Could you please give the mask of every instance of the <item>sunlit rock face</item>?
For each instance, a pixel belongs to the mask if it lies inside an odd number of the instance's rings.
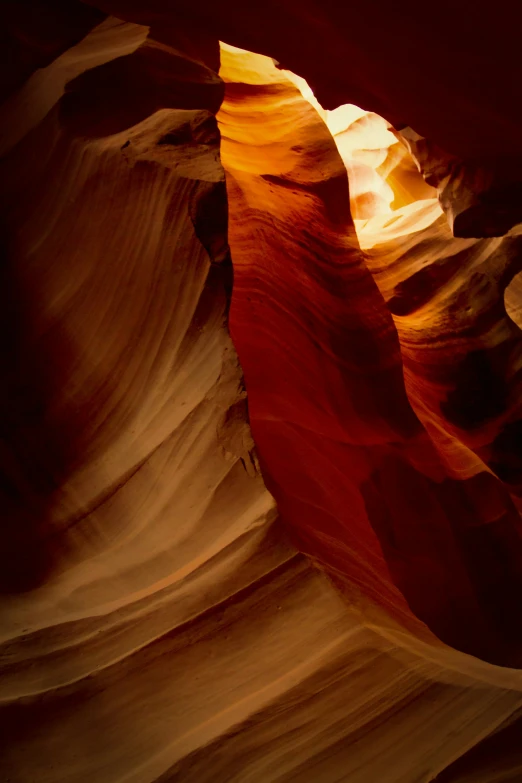
[[[3,82],[0,146],[3,301],[1,488],[0,771],[11,781],[238,781],[382,781],[396,783],[518,780],[522,683],[520,667],[520,305],[520,234],[511,212],[504,237],[489,229],[458,239],[450,210],[477,197],[473,178],[462,179],[462,200],[444,201],[444,161],[480,155],[501,131],[508,151],[518,125],[513,102],[490,119],[494,93],[485,81],[480,107],[442,79],[429,81],[433,102],[411,99],[436,62],[427,57],[404,79],[404,53],[393,41],[396,11],[383,9],[382,28],[370,42],[364,10],[350,10],[350,26],[336,9],[242,4],[191,7],[153,0],[106,0],[98,8],[62,1],[24,2],[9,4],[7,45],[15,73]],[[422,134],[440,149],[424,161],[407,140]],[[218,37],[275,56],[281,63],[224,45],[219,53]],[[400,21],[416,47],[419,15]],[[465,130],[477,115],[485,120],[467,148]],[[391,47],[399,49],[394,69],[382,67]],[[345,67],[348,55],[361,57],[357,73]],[[441,177],[420,176],[439,161]],[[456,108],[449,124],[439,106]],[[455,39],[453,68],[463,64]]]
[[[227,0],[221,2],[178,0],[174,9],[170,0],[90,0],[89,4],[138,23],[152,25],[163,40],[178,35],[190,25],[198,32],[254,52],[263,52],[306,80],[323,106],[331,110],[345,103],[353,103],[386,118],[398,129],[409,125],[419,134],[430,139],[447,152],[463,158],[519,156],[522,113],[521,63],[518,54],[518,29],[508,3],[498,3],[472,15],[467,0],[440,3],[438,12],[413,0],[404,0],[399,11],[392,2],[345,4],[330,0],[319,3],[315,0],[250,2]]]
[[[392,212],[393,191],[380,170],[382,154],[374,154],[373,174],[384,182],[379,194],[391,194],[386,210],[383,198],[366,200],[366,215],[378,214],[358,223],[363,255],[350,217],[347,173],[335,142],[348,153],[350,133],[334,135],[294,84],[267,59],[224,49],[221,72],[227,87],[219,116],[230,209],[229,235],[236,276],[229,325],[245,374],[251,425],[268,485],[301,546],[326,566],[334,578],[369,597],[408,626],[418,617],[445,643],[503,664],[517,661],[520,628],[509,619],[521,611],[522,543],[519,513],[503,481],[514,467],[511,443],[518,426],[520,332],[505,314],[501,288],[520,266],[519,236],[483,241],[454,239],[436,199],[421,199]],[[376,117],[369,133],[368,148],[382,126]],[[352,150],[357,147],[357,130],[353,130]],[[357,185],[360,169],[350,169]]]
[[[346,4],[331,0],[245,2],[241,0],[225,0],[218,4],[205,0],[195,4],[189,0],[178,0],[175,13],[170,0],[98,0],[91,3],[137,22],[156,25],[167,39],[179,34],[179,26],[173,22],[174,13],[201,33],[271,57],[307,81],[323,106],[329,110],[350,102],[389,120],[397,131],[409,127],[452,160],[444,195],[447,212],[459,236],[500,236],[519,221],[522,214],[520,134],[522,119],[522,63],[518,55],[519,35],[509,2],[493,3],[479,13],[471,13],[468,0],[441,1],[436,14],[430,5],[407,0],[398,8],[391,2]]]

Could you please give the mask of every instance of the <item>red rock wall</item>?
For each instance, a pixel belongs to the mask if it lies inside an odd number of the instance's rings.
[[[430,229],[405,241],[368,250],[369,264],[359,247],[349,214],[347,174],[327,127],[295,87],[264,58],[224,51],[221,73],[227,85],[220,118],[230,211],[229,235],[236,277],[229,325],[245,374],[251,424],[268,487],[275,496],[283,519],[292,529],[298,543],[332,573],[411,626],[411,612],[449,645],[497,662],[512,663],[518,658],[519,628],[508,619],[519,613],[522,572],[522,528],[519,514],[507,490],[482,461],[468,457],[467,449],[478,440],[477,428],[485,421],[491,438],[492,417],[505,417],[508,395],[502,375],[513,379],[512,414],[516,419],[520,397],[516,375],[505,365],[496,367],[495,355],[517,364],[519,333],[504,312],[502,323],[491,319],[500,300],[494,284],[489,290],[491,311],[483,294],[486,279],[479,271],[472,277],[445,227],[452,255],[445,260],[442,239]],[[506,264],[518,268],[517,238],[507,238],[495,254],[499,268],[483,252],[489,240],[472,243],[468,264],[472,266],[478,254],[493,279],[500,279]],[[381,287],[393,279],[394,295],[385,302],[370,273],[371,268]],[[431,406],[431,427],[424,427],[413,408]],[[419,271],[399,281],[401,263]],[[442,301],[439,294],[447,280],[453,280],[453,290]],[[453,436],[453,453],[437,446]],[[399,337],[391,314],[399,316]],[[505,333],[502,345],[491,335]],[[433,342],[440,362],[433,364]]]
[[[269,53],[307,77],[332,106],[349,99],[427,134],[453,154],[487,155],[493,141],[516,153],[519,79],[494,85],[506,64],[519,68],[508,44],[516,25],[495,43],[504,15],[478,20],[470,36],[459,4],[427,26],[420,9],[366,9],[235,3],[193,5],[155,0],[106,0],[101,11],[74,2],[8,2],[5,47],[13,72],[2,84],[6,99],[0,110],[2,240],[1,337],[0,770],[3,779],[51,783],[183,781],[405,783],[518,779],[519,757],[512,749],[522,702],[521,673],[457,651],[464,649],[491,661],[519,665],[520,488],[518,278],[508,285],[503,309],[504,290],[518,268],[518,231],[498,240],[455,239],[423,180],[414,181],[413,160],[392,152],[378,174],[393,168],[394,214],[351,223],[346,169],[327,127],[287,77],[261,58],[224,60],[221,153],[226,166],[235,282],[232,302],[224,181],[214,114],[222,100],[217,37]],[[445,45],[451,54],[444,62],[429,52]],[[228,324],[244,365],[244,379],[227,329]],[[365,211],[374,202],[357,191]]]

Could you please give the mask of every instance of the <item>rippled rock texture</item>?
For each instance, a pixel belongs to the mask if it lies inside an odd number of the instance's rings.
[[[515,209],[500,231],[486,228],[492,211],[471,213],[484,230],[458,237],[450,211],[481,197],[476,177],[461,178],[445,202],[446,163],[474,155],[482,172],[493,168],[482,156],[501,128],[508,153],[519,130],[511,83],[499,89],[508,109],[490,117],[498,95],[485,78],[480,105],[473,102],[474,86],[449,88],[443,73],[430,81],[427,61],[405,79],[405,52],[398,51],[394,69],[382,68],[398,25],[385,9],[370,43],[366,11],[350,9],[350,21],[332,6],[187,6],[154,0],[110,0],[96,4],[24,1],[7,5],[5,47],[13,69],[1,84],[2,304],[0,626],[0,770],[10,781],[184,781],[397,783],[520,780],[522,534],[521,529],[521,237]],[[433,102],[412,101],[421,79],[428,79]],[[418,21],[405,15],[402,24],[416,46]],[[467,147],[465,130],[476,113],[483,120]],[[218,43],[218,37],[277,58],[249,53]],[[437,100],[454,109],[452,125],[437,110]],[[468,67],[455,38],[453,66]],[[344,66],[347,58],[361,63],[356,75]],[[421,132],[432,152],[421,158]],[[428,165],[439,165],[437,179],[426,175]]]
[[[220,115],[230,208],[230,242],[236,271],[230,326],[245,374],[252,428],[269,487],[285,520],[292,526],[303,548],[324,563],[338,580],[345,580],[408,624],[409,607],[442,640],[455,647],[505,664],[508,649],[518,650],[520,628],[509,619],[520,613],[521,545],[519,513],[505,485],[487,469],[492,466],[503,480],[512,465],[513,450],[498,445],[518,426],[520,334],[503,309],[502,288],[520,266],[519,236],[479,241],[454,239],[435,199],[418,201],[360,225],[359,234],[366,238],[379,220],[399,234],[397,241],[379,240],[363,255],[350,217],[347,173],[328,128],[297,88],[266,59],[255,68],[255,58],[225,52],[221,71],[227,86]],[[400,223],[404,213],[431,211],[428,227],[400,236]]]

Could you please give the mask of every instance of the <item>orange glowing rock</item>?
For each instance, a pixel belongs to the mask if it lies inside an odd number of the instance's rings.
[[[2,239],[0,505],[0,778],[13,781],[125,783],[318,783],[413,783],[518,779],[522,673],[504,664],[520,665],[521,485],[520,381],[521,347],[520,229],[489,239],[453,238],[447,217],[468,213],[488,171],[482,159],[501,140],[509,162],[519,153],[518,27],[505,24],[502,7],[474,22],[467,3],[455,0],[448,15],[420,5],[365,4],[160,0],[95,0],[100,12],[74,0],[6,0],[3,49],[14,68],[0,83]],[[445,151],[412,156],[404,142],[408,123]],[[218,38],[265,52],[282,61],[224,46],[221,82]],[[440,168],[432,188],[416,166]],[[447,161],[461,161],[460,176],[448,178]],[[483,227],[492,213],[470,210]],[[471,151],[481,166],[468,169]]]
[[[267,484],[296,540],[336,578],[378,603],[411,628],[420,618],[438,637],[453,646],[494,660],[504,660],[510,645],[519,645],[518,629],[501,619],[506,602],[514,602],[506,617],[518,610],[522,573],[522,526],[510,495],[484,462],[465,430],[502,413],[491,400],[470,400],[469,385],[480,381],[466,371],[474,354],[458,333],[473,328],[474,316],[464,325],[452,305],[442,302],[440,317],[461,351],[435,352],[448,360],[445,410],[441,398],[442,378],[426,371],[438,322],[434,309],[440,288],[460,274],[451,250],[447,264],[438,259],[443,244],[437,233],[444,224],[449,248],[466,240],[453,240],[435,199],[401,208],[406,220],[413,214],[406,237],[367,249],[369,265],[387,301],[379,294],[359,247],[349,210],[347,173],[328,128],[314,108],[268,58],[223,48],[221,74],[227,86],[219,116],[230,213],[229,237],[236,276],[229,324],[245,375],[251,425]],[[426,359],[412,351],[412,323],[426,324],[418,339],[426,346]],[[393,232],[403,215],[377,215],[364,225],[363,235],[372,221],[391,222]],[[440,391],[429,416],[429,383]],[[398,338],[392,317],[412,314],[410,320],[400,321]],[[389,280],[397,293],[391,302],[384,285]],[[488,354],[478,351],[477,374]],[[404,268],[411,276],[411,284],[398,277]],[[417,236],[427,211],[426,229]],[[487,561],[495,579],[487,579]],[[436,415],[439,403],[447,416]],[[473,291],[462,281],[473,303]]]

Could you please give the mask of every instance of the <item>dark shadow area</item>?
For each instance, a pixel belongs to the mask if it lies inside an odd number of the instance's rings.
[[[4,0],[1,5],[2,25],[0,29],[0,102],[4,101],[7,97],[23,85],[36,69],[45,67],[65,51],[77,43],[94,27],[106,18],[106,13],[75,0]]]
[[[222,101],[224,88],[216,74],[202,64],[188,59],[182,54],[163,44],[149,39],[132,54],[116,58],[105,64],[89,70],[67,84],[65,94],[60,105],[60,120],[62,125],[73,134],[82,137],[98,138],[118,133],[138,124],[159,110],[170,108],[194,110],[204,107],[213,113],[217,112]]]
[[[53,496],[70,471],[75,449],[73,430],[62,428],[53,416],[53,403],[62,392],[63,376],[61,368],[74,360],[66,337],[62,333],[57,352],[50,353],[49,346],[38,333],[38,321],[42,305],[31,291],[9,245],[4,227],[0,242],[0,506],[2,513],[0,536],[0,592],[9,593],[33,589],[46,579],[53,567],[54,555],[49,517],[54,501]]]
[[[381,466],[361,488],[370,522],[379,540],[392,577],[415,614],[445,643],[457,649],[499,665],[522,666],[522,627],[518,619],[522,616],[522,535],[520,517],[509,495],[498,479],[486,472],[462,481],[448,479],[439,483],[428,478],[398,457],[388,456],[381,461]]]

